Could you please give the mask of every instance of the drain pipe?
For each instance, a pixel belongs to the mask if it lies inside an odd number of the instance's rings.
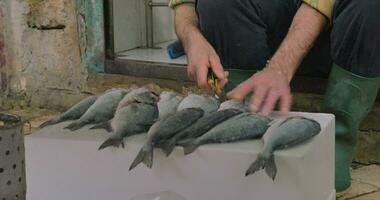
[[[153,7],[168,7],[168,4],[163,2],[154,2],[151,0],[145,0],[146,21],[146,42],[147,48],[154,48],[154,42],[153,25]]]

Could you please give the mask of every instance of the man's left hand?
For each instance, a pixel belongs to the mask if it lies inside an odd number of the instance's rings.
[[[250,104],[250,110],[253,112],[258,112],[264,115],[269,115],[272,111],[276,105],[277,101],[280,101],[280,111],[284,113],[288,113],[290,109],[292,100],[291,96],[289,83],[290,81],[286,74],[275,68],[267,67],[261,71],[255,74],[249,79],[238,86],[235,89],[228,93],[227,97],[234,99],[242,100],[251,92],[253,93]]]

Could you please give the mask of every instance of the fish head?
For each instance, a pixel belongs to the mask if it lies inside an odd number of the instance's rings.
[[[208,96],[204,96],[191,94],[192,95],[189,95],[183,99],[178,107],[178,111],[188,108],[201,108],[206,112],[210,112],[215,111],[218,109],[219,105],[219,101],[212,97]]]
[[[139,94],[134,97],[134,102],[138,103],[142,103],[147,104],[154,105],[158,102],[159,98],[159,96],[158,95],[154,93],[149,91],[150,92],[144,92]]]

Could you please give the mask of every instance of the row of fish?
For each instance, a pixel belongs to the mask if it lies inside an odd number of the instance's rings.
[[[159,96],[145,88],[132,89],[134,90],[120,89],[113,89],[98,97],[92,96],[83,100],[58,117],[42,124],[41,127],[58,123],[69,120],[75,120],[65,128],[73,131],[77,130],[87,124],[95,124],[91,129],[101,128],[113,133],[104,143],[100,145],[99,150],[112,146],[117,147],[124,146],[124,138],[133,135],[148,132],[146,141],[131,165],[130,170],[142,163],[151,168],[153,164],[153,148],[160,148],[168,157],[176,146],[182,146],[186,155],[192,153],[201,145],[213,143],[225,143],[251,139],[261,138],[263,134],[264,147],[254,163],[247,169],[246,176],[264,168],[268,176],[274,179],[277,172],[273,152],[278,149],[286,148],[303,142],[311,138],[320,132],[320,125],[316,121],[300,117],[292,117],[281,120],[276,120],[249,112],[245,104],[234,100],[229,100],[222,103],[212,97],[191,94],[185,97],[173,92],[162,92]]]

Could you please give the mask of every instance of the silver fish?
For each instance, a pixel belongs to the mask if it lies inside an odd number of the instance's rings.
[[[185,155],[189,154],[195,151],[200,145],[212,143],[222,143],[238,141],[242,140],[258,138],[262,136],[268,128],[271,121],[270,118],[250,113],[242,113],[218,125],[203,135],[196,139],[184,145],[184,151]]]
[[[176,112],[178,107],[180,103],[184,98],[184,97],[174,92],[163,91],[160,95],[160,99],[158,103],[159,115],[159,119],[164,118],[168,115],[170,115]]]
[[[247,112],[248,110],[248,106],[243,103],[245,102],[241,102],[237,100],[228,100],[224,102],[223,102],[219,107],[218,111],[220,111],[228,109],[237,109],[242,111],[243,112]]]
[[[264,145],[263,150],[259,153],[257,158],[255,162],[248,168],[245,175],[247,176],[256,172],[262,169],[265,169],[267,175],[273,180],[275,179],[277,173],[277,169],[274,158],[274,151],[277,150],[287,148],[299,144],[308,140],[318,134],[321,130],[320,124],[314,120],[301,117],[291,117],[284,120],[280,120],[273,124],[269,130],[265,133],[264,140]]]
[[[90,106],[94,104],[97,99],[97,97],[95,96],[89,96],[82,100],[78,103],[73,106],[65,112],[59,116],[43,123],[38,127],[41,128],[42,128],[49,125],[52,125],[66,121],[71,120],[79,119],[88,109]]]
[[[227,120],[232,117],[242,113],[243,112],[237,109],[226,109],[220,111],[207,113],[193,124],[184,130],[178,133],[168,140],[165,141],[159,145],[160,147],[166,155],[167,156],[169,156],[173,150],[177,142],[178,141],[182,139],[188,140],[189,139],[194,139],[204,134],[211,129],[217,125]]]
[[[115,112],[126,106],[131,102],[134,102],[136,97],[141,93],[150,92],[148,89],[144,88],[137,88],[129,91],[122,99],[118,104],[118,105]],[[104,129],[109,132],[112,132],[111,123],[112,118],[110,120],[103,122],[97,124],[90,128],[91,129]]]
[[[190,94],[182,100],[178,107],[177,111],[180,111],[187,108],[200,108],[206,112],[206,113],[215,111],[218,109],[219,105],[219,101],[214,98],[210,96],[205,96]]]
[[[138,93],[133,99],[125,99],[129,102],[123,102],[125,106],[120,108],[116,111],[115,116],[112,120],[110,125],[113,135],[102,144],[99,148],[99,150],[103,149],[109,146],[119,147],[121,144],[123,148],[124,146],[123,139],[126,137],[137,134],[146,132],[152,125],[158,117],[157,98],[155,95],[150,92]]]
[[[151,168],[153,164],[153,153],[154,147],[162,141],[169,138],[188,127],[202,117],[204,113],[203,109],[197,108],[188,108],[177,112],[165,118],[158,121],[149,129],[147,142],[145,144],[141,149],[137,156],[133,162],[129,170],[131,170],[136,167],[139,163],[143,162],[147,167]]]
[[[151,92],[146,88],[136,88],[138,89],[133,89],[126,94],[118,104],[116,108],[116,110],[119,110],[120,108],[125,107],[124,103],[132,102],[134,101],[136,96],[142,93],[149,92]]]
[[[67,129],[74,131],[79,129],[86,125],[86,124],[95,123],[95,124],[105,122],[112,118],[113,118],[115,112],[119,102],[128,92],[128,90],[122,89],[114,89],[116,90],[111,90],[107,92],[99,97],[98,98],[93,105],[91,105],[89,109],[77,120],[68,125],[68,126],[64,128]]]

